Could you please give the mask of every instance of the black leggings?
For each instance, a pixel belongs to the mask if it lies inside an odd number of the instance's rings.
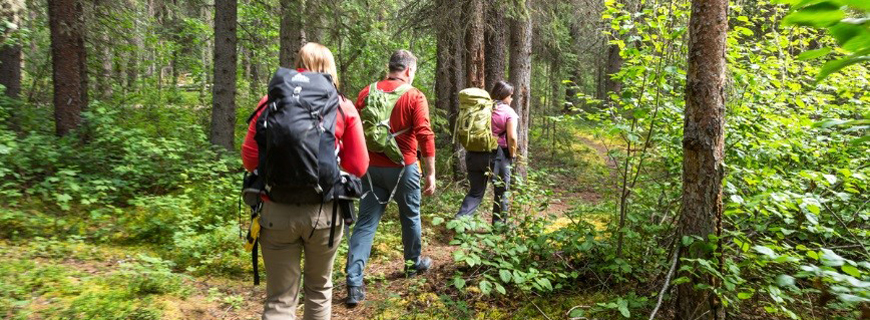
[[[506,155],[510,154],[505,148],[499,147],[496,151],[490,152],[467,152],[465,160],[468,172],[468,179],[470,183],[470,188],[456,216],[456,218],[473,214],[482,201],[491,175],[494,185],[494,200],[492,222],[503,222],[508,216],[509,203],[508,199],[504,195],[505,191],[509,190],[511,175],[511,171],[512,159]]]

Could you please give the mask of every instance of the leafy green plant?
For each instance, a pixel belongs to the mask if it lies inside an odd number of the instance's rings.
[[[858,0],[801,1],[796,0],[774,0],[775,3],[787,4],[791,6],[791,11],[782,21],[784,25],[812,27],[826,30],[836,41],[837,47],[829,46],[805,51],[797,58],[801,60],[811,60],[826,56],[833,52],[849,54],[844,57],[828,60],[820,70],[816,78],[817,82],[826,78],[831,74],[851,65],[870,61],[870,6],[866,1]]]

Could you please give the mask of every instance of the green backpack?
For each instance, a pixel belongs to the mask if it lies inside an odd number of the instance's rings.
[[[482,152],[489,152],[497,148],[497,141],[493,135],[492,131],[491,122],[494,104],[488,92],[482,89],[476,88],[467,88],[459,92],[459,112],[454,130],[454,141],[458,139],[460,143],[467,151]]]
[[[414,87],[406,83],[401,85],[394,90],[389,92],[378,89],[377,82],[370,85],[369,93],[365,101],[365,106],[361,111],[361,118],[364,130],[364,134],[368,151],[384,154],[395,163],[404,165],[404,157],[396,142],[395,137],[406,132],[412,128],[406,128],[392,134],[390,124],[390,118],[396,103],[403,94]]]

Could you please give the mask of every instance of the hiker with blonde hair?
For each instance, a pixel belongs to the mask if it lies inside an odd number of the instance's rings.
[[[355,177],[361,177],[368,169],[369,159],[359,114],[353,103],[337,92],[338,81],[334,59],[329,49],[317,43],[308,43],[300,49],[295,62],[295,70],[279,68],[270,84],[269,94],[261,100],[250,124],[242,149],[242,155],[245,168],[262,176],[265,184],[259,238],[267,275],[263,319],[295,319],[300,287],[304,290],[304,319],[331,319],[332,279],[333,264],[347,219],[336,219],[336,211],[342,200],[339,185],[351,177],[339,172],[343,171]],[[287,130],[295,139],[282,139],[280,130],[265,132],[277,126]],[[299,268],[304,254],[304,271]]]

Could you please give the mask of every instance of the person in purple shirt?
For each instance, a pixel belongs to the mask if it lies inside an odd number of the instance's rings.
[[[494,201],[492,223],[503,223],[508,216],[509,202],[504,193],[509,190],[512,164],[516,155],[517,145],[517,130],[519,118],[517,114],[510,106],[514,89],[512,85],[504,81],[499,81],[493,87],[490,93],[496,104],[492,116],[492,133],[498,140],[498,148],[490,152],[476,152],[468,151],[465,158],[470,188],[455,218],[472,215],[483,200],[490,173],[494,184]]]

